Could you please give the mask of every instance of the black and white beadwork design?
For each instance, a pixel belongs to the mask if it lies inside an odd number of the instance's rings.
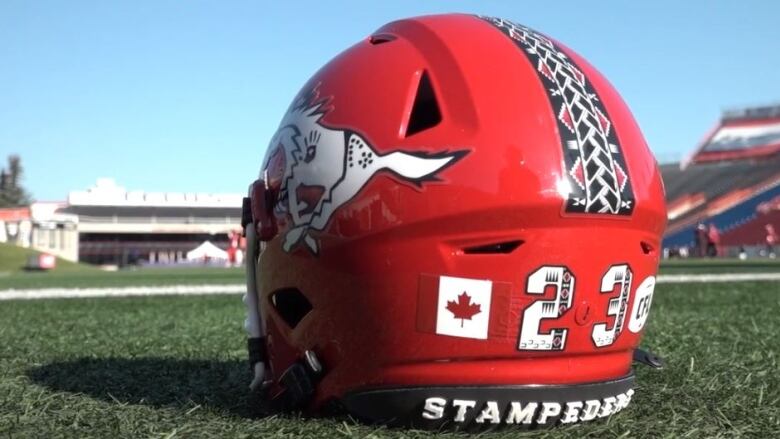
[[[617,215],[630,215],[634,208],[634,195],[621,148],[609,117],[595,90],[575,63],[548,38],[524,26],[500,18],[480,17],[493,25],[513,40],[533,65],[546,90],[558,123],[563,152],[565,170],[570,186],[565,204],[565,212]]]

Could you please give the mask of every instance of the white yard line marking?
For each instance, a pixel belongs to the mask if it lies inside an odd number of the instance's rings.
[[[729,273],[707,274],[688,274],[660,275],[656,278],[658,283],[697,283],[720,282],[758,281],[776,281],[780,280],[780,272],[772,272],[770,273]]]
[[[179,285],[157,286],[112,287],[98,288],[51,288],[29,289],[12,289],[0,290],[0,301],[61,298],[87,298],[122,297],[197,295],[230,294],[246,293],[246,286],[242,284],[216,284],[214,285]],[[760,281],[780,281],[780,273],[722,273],[718,274],[686,274],[660,275],[656,278],[658,283],[698,283],[721,282]]]
[[[217,284],[213,285],[180,285],[158,286],[113,287],[99,288],[51,288],[29,289],[16,289],[0,290],[0,300],[15,300],[61,298],[91,298],[114,297],[158,296],[171,295],[196,295],[219,294],[236,294],[246,292],[246,286],[242,284]]]

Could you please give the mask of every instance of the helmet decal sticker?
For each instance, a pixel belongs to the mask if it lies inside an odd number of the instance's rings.
[[[278,202],[275,207],[275,213],[288,216],[290,224],[283,238],[282,247],[288,253],[303,244],[316,256],[319,252],[317,233],[323,231],[336,211],[357,195],[376,174],[387,172],[400,180],[420,187],[425,182],[438,181],[438,173],[464,156],[468,151],[443,151],[432,154],[418,151],[406,152],[397,150],[387,153],[380,153],[367,141],[365,136],[352,129],[327,125],[322,119],[330,110],[331,97],[320,98],[318,88],[315,87],[300,94],[285,114],[279,128],[271,139],[269,157],[263,168],[265,172],[277,174],[280,182]]]
[[[539,268],[528,276],[526,284],[526,294],[539,295],[544,296],[552,286],[555,293],[553,300],[536,300],[524,310],[519,335],[518,350],[551,351],[565,350],[567,337],[569,330],[561,327],[553,328],[546,332],[542,331],[541,320],[555,320],[572,308],[575,283],[575,277],[569,268],[565,266],[550,266],[546,265]]]
[[[650,276],[643,281],[637,288],[633,306],[629,318],[628,329],[633,333],[639,333],[644,326],[647,319],[652,301],[654,289],[656,281],[655,276]]]
[[[596,347],[602,347],[612,345],[623,330],[626,315],[628,310],[627,305],[630,294],[633,277],[633,273],[628,264],[618,264],[610,267],[606,274],[602,277],[600,290],[601,294],[611,293],[617,289],[617,297],[611,297],[608,302],[608,315],[614,318],[614,325],[609,329],[607,322],[600,322],[594,325],[591,336],[592,340]]]
[[[512,283],[508,282],[430,274],[421,274],[419,278],[417,301],[416,329],[420,332],[445,336],[483,340],[507,337],[511,320],[508,315],[511,304]]]
[[[563,154],[566,177],[569,183],[568,193],[564,208],[565,213],[585,213],[619,215],[630,215],[634,208],[634,196],[620,144],[609,117],[596,91],[574,61],[548,38],[527,27],[503,19],[488,17],[480,17],[493,25],[509,37],[518,46],[535,68],[539,78],[546,90],[557,121]]]

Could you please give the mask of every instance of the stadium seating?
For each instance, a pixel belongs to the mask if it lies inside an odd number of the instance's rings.
[[[660,166],[665,185],[667,198],[673,216],[670,220],[664,242],[664,247],[692,246],[693,242],[693,230],[699,222],[714,224],[728,240],[722,243],[726,245],[742,245],[737,238],[741,236],[753,236],[759,233],[756,229],[759,225],[757,207],[766,202],[780,195],[780,157],[776,156],[760,161],[747,160],[709,163],[695,163],[683,169],[677,163]],[[743,231],[736,232],[741,226]]]

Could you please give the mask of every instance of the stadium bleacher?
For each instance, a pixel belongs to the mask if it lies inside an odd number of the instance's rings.
[[[664,241],[664,248],[671,249],[694,246],[694,231],[698,224],[714,224],[721,233],[721,245],[737,248],[764,243],[766,223],[780,228],[780,215],[772,211],[764,211],[760,208],[780,196],[780,118],[780,106],[745,109],[726,112],[716,128],[709,135],[687,162],[661,165],[669,210],[669,223]]]

